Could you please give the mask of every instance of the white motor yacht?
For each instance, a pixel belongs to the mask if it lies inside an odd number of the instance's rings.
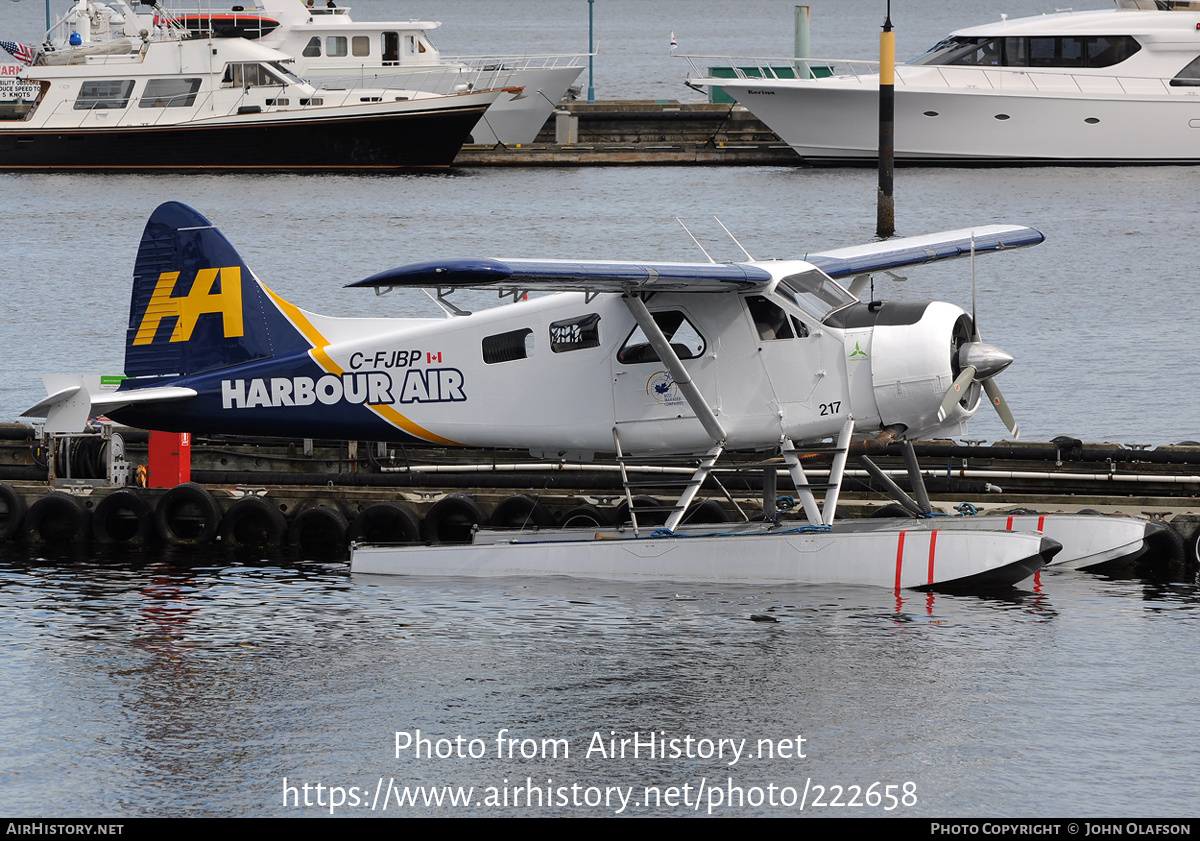
[[[5,65],[0,77],[0,169],[248,170],[371,169],[449,166],[481,115],[503,91],[475,90],[446,95],[396,88],[317,89],[293,73],[286,55],[248,39],[201,36],[173,24],[143,28],[124,0],[103,3],[79,0],[65,22],[74,35],[59,48],[51,42],[25,56],[29,65]]]
[[[1064,12],[998,22],[956,31],[927,52],[895,70],[895,160],[911,163],[994,164],[1175,164],[1200,162],[1200,2],[1169,0],[1119,0],[1114,10]],[[691,83],[720,87],[742,103],[808,161],[832,163],[866,163],[878,157],[878,63],[840,60],[729,59],[734,78],[716,78],[709,69],[714,60],[690,57],[699,77]]]
[[[437,21],[355,21],[348,7],[330,7],[322,0],[308,6],[303,0],[264,0],[262,7],[236,6],[230,12],[192,11],[176,15],[191,28],[200,28],[211,18],[213,31],[257,38],[258,43],[280,50],[295,59],[294,72],[324,88],[399,87],[446,93],[475,89],[521,88],[499,98],[472,130],[472,143],[486,145],[532,144],[546,121],[584,69],[584,54],[535,56],[513,55],[450,58],[443,56],[430,40],[429,32],[441,26]],[[256,27],[254,19],[265,22]]]

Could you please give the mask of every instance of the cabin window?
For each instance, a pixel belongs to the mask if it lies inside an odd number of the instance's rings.
[[[74,105],[74,110],[89,110],[122,109],[128,105],[134,84],[134,80],[102,80],[83,82]]]
[[[1184,67],[1170,82],[1170,86],[1200,86],[1200,57],[1197,57]]]
[[[381,38],[382,62],[385,65],[395,65],[399,63],[399,34],[395,32],[383,32]]]
[[[776,292],[820,321],[824,320],[831,312],[853,303],[858,300],[832,279],[817,269],[783,278],[776,287]]]
[[[321,40],[319,36],[313,36],[308,42],[302,52],[302,57],[320,57],[322,53],[321,50]]]
[[[663,311],[653,313],[653,318],[680,360],[695,358],[703,355],[706,345],[704,338],[681,311]],[[640,326],[634,329],[624,343],[618,353],[618,360],[625,364],[635,364],[661,361]]]
[[[403,37],[404,45],[404,54],[411,56],[416,54],[416,38],[412,35],[406,35]]]
[[[345,57],[348,53],[348,42],[346,36],[328,36],[326,39],[326,55],[332,57]]]
[[[197,78],[187,79],[165,78],[149,79],[139,101],[139,108],[154,108],[189,107],[194,105],[197,93],[201,84],[201,79]]]
[[[532,329],[525,328],[496,335],[485,337],[482,342],[483,359],[486,364],[494,364],[527,358],[533,355],[534,342]]]
[[[351,38],[351,45],[352,55],[356,57],[364,57],[370,55],[370,40],[369,36],[362,35]]]
[[[787,315],[783,309],[763,296],[749,296],[745,300],[760,339],[765,340],[790,339],[795,337]]]
[[[909,63],[916,65],[946,65],[988,67],[1004,66],[1025,67],[1108,67],[1124,61],[1139,51],[1142,46],[1131,36],[1062,36],[1058,37],[1006,37],[984,38],[950,37],[944,40],[927,52]]]
[[[559,353],[598,347],[600,343],[599,330],[600,317],[597,313],[551,323],[549,330],[551,352]]]
[[[245,88],[260,86],[280,86],[286,84],[283,80],[270,71],[267,67],[257,63],[230,63],[226,68],[222,83],[228,86],[241,86]]]

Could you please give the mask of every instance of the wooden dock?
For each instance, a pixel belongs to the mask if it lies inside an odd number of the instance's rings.
[[[708,166],[752,165],[801,166],[802,159],[744,107],[737,105],[640,100],[636,101],[567,102],[549,119],[535,143],[526,145],[465,146],[455,160],[455,166],[701,165]]]
[[[104,480],[106,451],[99,439],[77,439],[59,452],[52,478],[47,448],[31,425],[0,423],[0,540],[120,543],[224,541],[229,547],[288,544],[307,553],[320,544],[335,555],[345,551],[347,540],[453,542],[467,540],[475,525],[561,527],[566,521],[593,520],[597,526],[619,524],[629,516],[619,465],[611,459],[574,463],[540,460],[518,451],[420,447],[388,442],[319,441],[270,438],[198,437],[191,444],[191,483],[186,490],[140,486],[148,458],[148,432],[118,428],[131,485],[123,486]],[[988,446],[926,440],[915,447],[933,507],[950,515],[964,506],[984,514],[1030,510],[1042,513],[1098,512],[1160,519],[1171,526],[1166,554],[1175,562],[1200,563],[1200,446],[1127,447],[1061,438],[1051,442],[1002,442]],[[755,454],[730,454],[727,466],[705,485],[694,515],[703,523],[762,518],[764,469],[736,469],[761,458]],[[694,459],[625,465],[638,479],[637,511],[673,499],[694,468]],[[874,479],[851,462],[842,489],[838,517],[869,517],[893,503]],[[896,445],[871,459],[909,491],[902,452]],[[819,458],[804,463],[811,476],[819,478],[823,469]],[[777,494],[788,495],[790,485],[780,465]],[[33,524],[28,516],[37,508],[41,513]]]

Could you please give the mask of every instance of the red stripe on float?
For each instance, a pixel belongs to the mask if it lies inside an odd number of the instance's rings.
[[[1013,525],[1015,517],[1010,515],[1007,520],[1007,524],[1006,529],[1010,531],[1013,530]]]
[[[939,530],[934,530],[931,534],[928,563],[928,584],[934,583],[935,555],[936,537]]]
[[[901,577],[903,558],[904,545],[906,532],[901,530],[898,537],[898,542],[896,562],[895,581],[895,590],[901,589]]]
[[[1041,532],[1044,530],[1044,519],[1045,519],[1044,515],[1039,517],[1037,528],[1038,531]]]

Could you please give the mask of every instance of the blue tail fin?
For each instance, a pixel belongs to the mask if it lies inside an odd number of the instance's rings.
[[[160,205],[151,216],[144,231],[136,260],[126,349],[125,374],[131,377],[156,377],[193,374],[266,359],[279,354],[307,350],[310,346],[286,319],[225,237],[203,216],[185,204],[170,202]]]

